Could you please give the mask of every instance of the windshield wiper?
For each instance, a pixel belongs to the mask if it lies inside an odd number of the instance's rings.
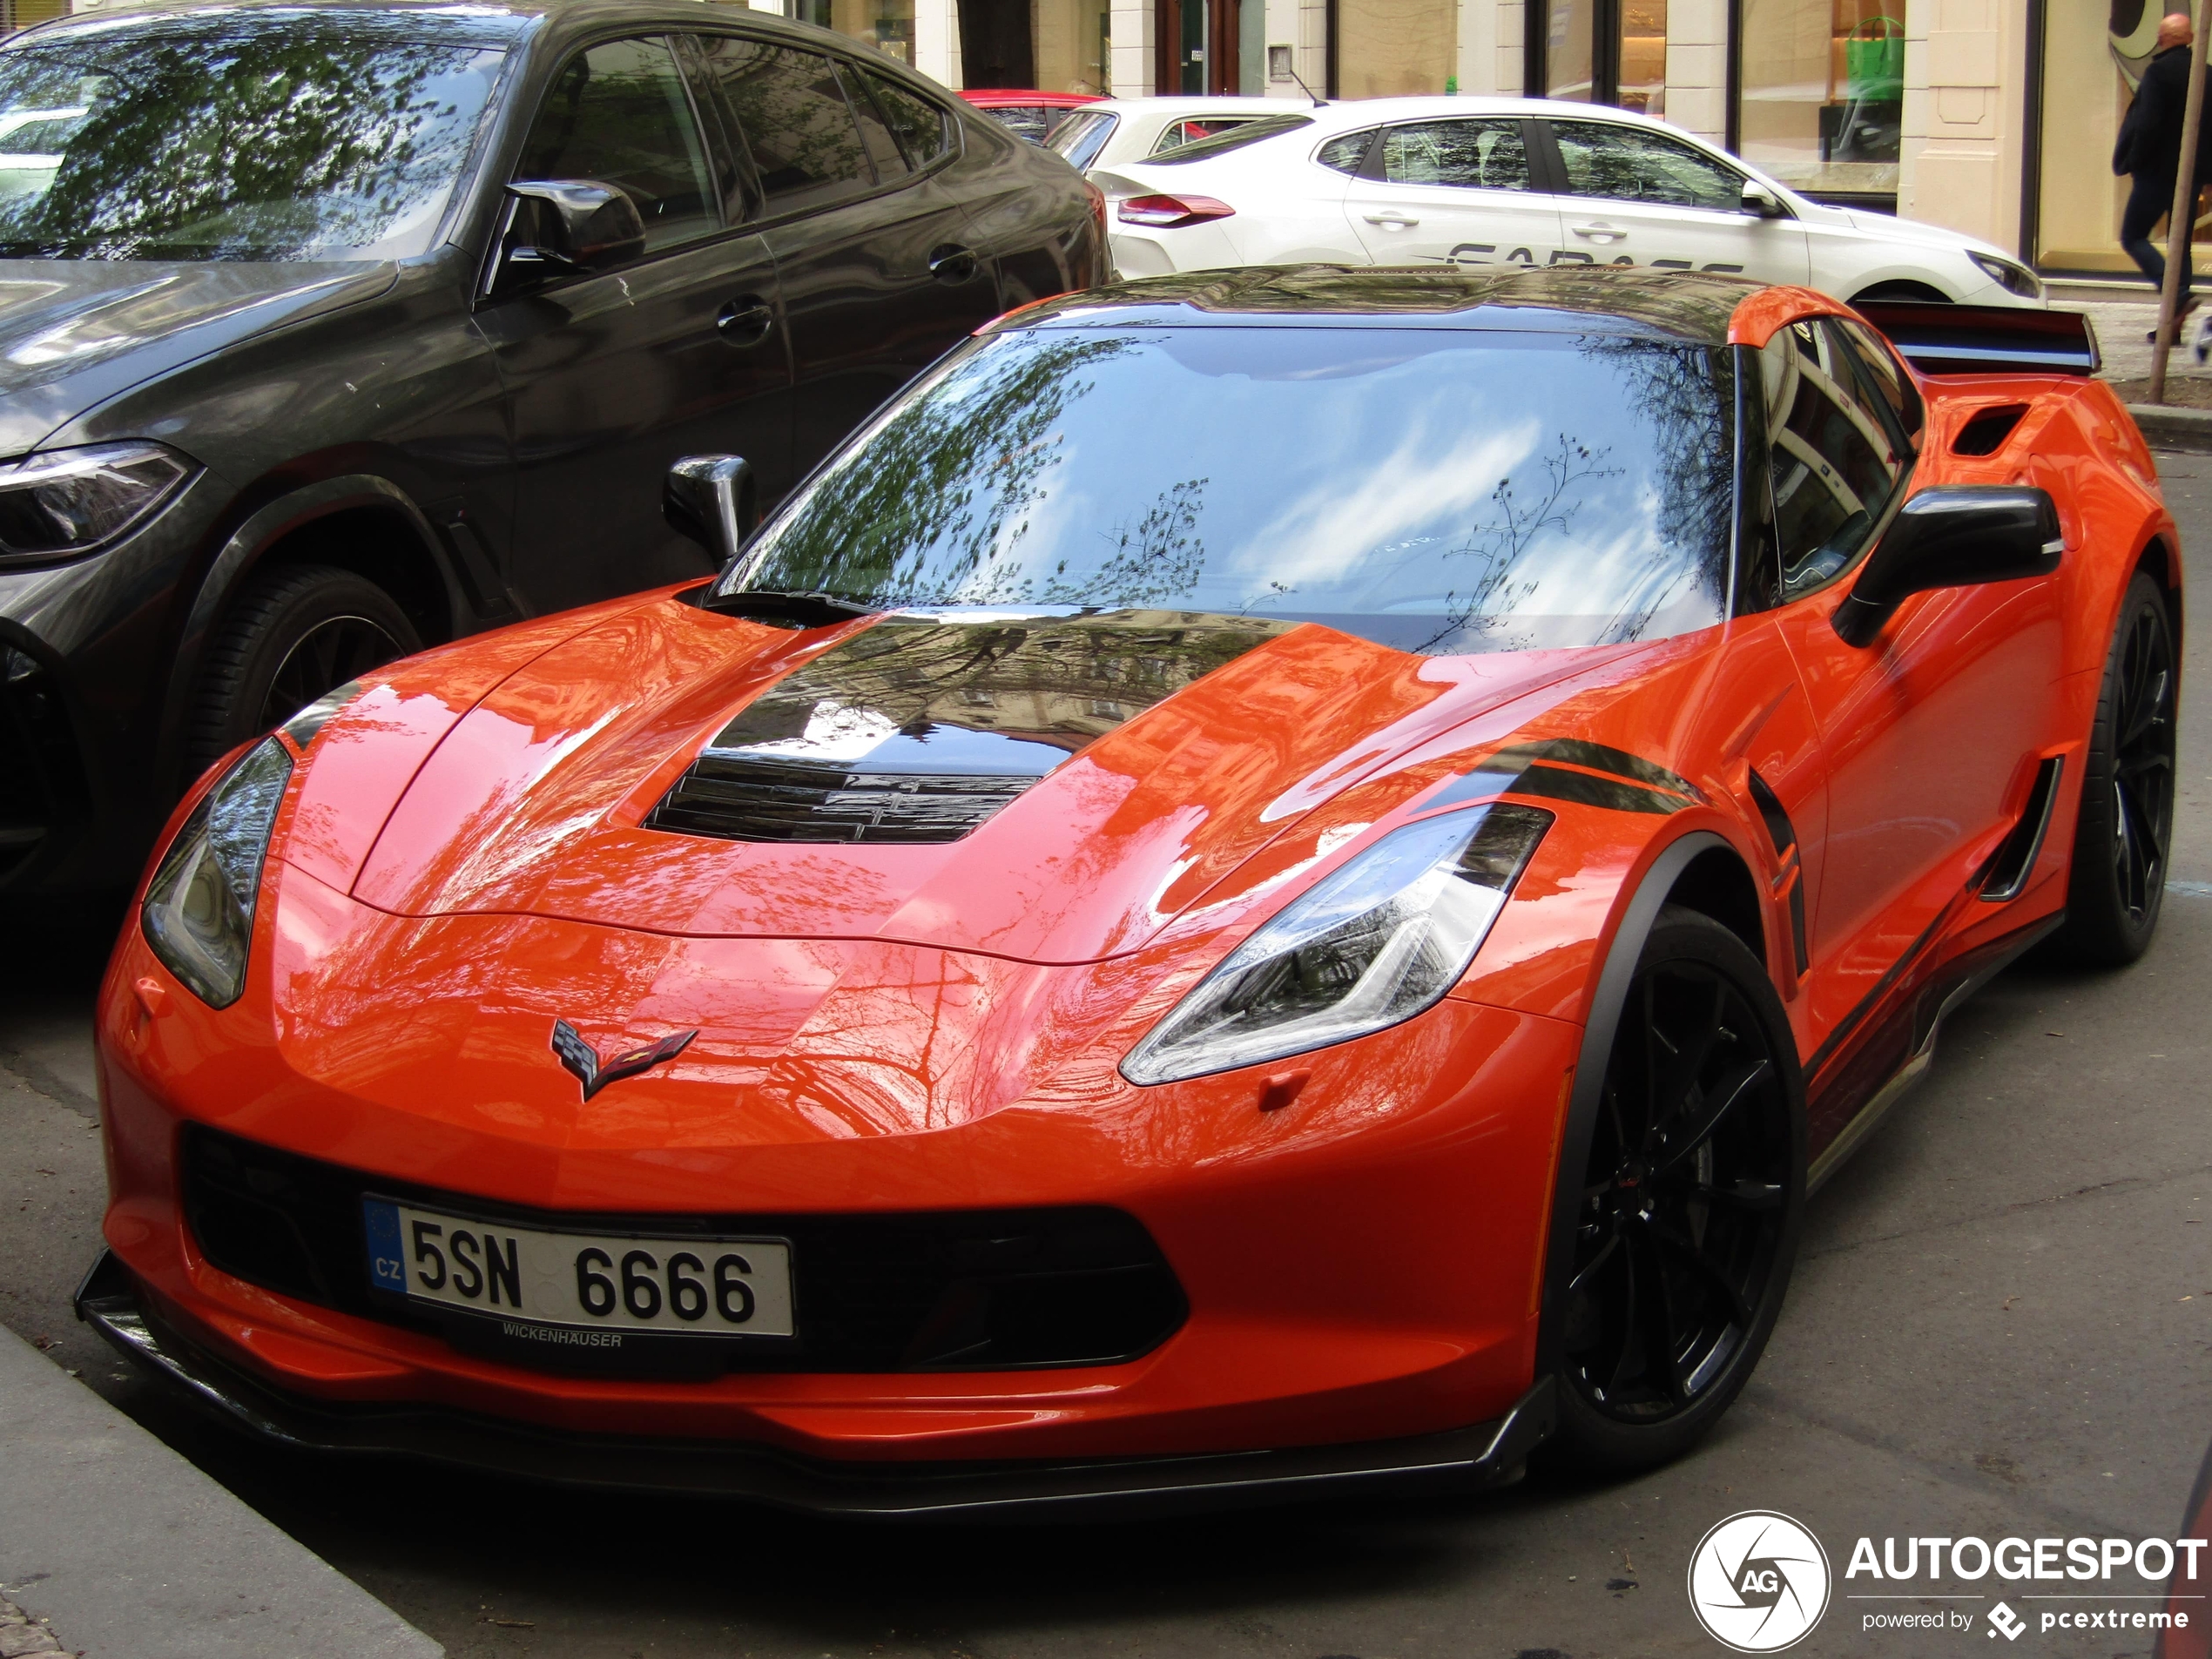
[[[834,625],[877,614],[886,607],[867,605],[823,592],[752,589],[718,594],[709,588],[697,601],[700,609],[803,630]]]

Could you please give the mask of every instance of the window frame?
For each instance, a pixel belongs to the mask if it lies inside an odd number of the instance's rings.
[[[1564,199],[1580,202],[1606,202],[1625,206],[1660,208],[1678,212],[1717,213],[1743,219],[1741,208],[1719,208],[1643,201],[1602,195],[1583,194],[1574,190],[1554,128],[1561,122],[1627,130],[1654,139],[1682,146],[1735,178],[1738,201],[1743,188],[1755,184],[1772,195],[1771,188],[1745,172],[1732,158],[1703,146],[1679,132],[1657,132],[1638,122],[1608,118],[1604,105],[1580,106],[1573,115],[1546,114],[1537,124],[1542,128],[1542,143],[1555,184],[1554,192]],[[1783,197],[1775,195],[1784,210],[1781,218],[1794,220],[1797,217]]]
[[[965,129],[960,118],[943,100],[894,71],[896,64],[860,64],[851,55],[821,46],[813,40],[792,41],[771,31],[717,25],[687,30],[698,47],[698,78],[708,90],[731,152],[738,158],[755,211],[738,228],[753,231],[772,228],[906,189],[956,164],[965,153]],[[703,42],[711,38],[733,38],[806,53],[826,59],[836,68],[836,78],[855,121],[855,136],[867,157],[865,136],[859,132],[858,113],[850,108],[856,85],[868,98],[868,108],[891,129],[895,144],[898,132],[858,69],[884,78],[937,111],[945,125],[946,147],[927,167],[915,167],[907,157],[907,172],[886,179],[868,157],[872,184],[832,199],[772,212],[742,125],[709,66]]]
[[[508,303],[516,295],[495,295],[492,284],[511,234],[521,201],[509,193],[547,101],[570,65],[579,57],[600,47],[624,41],[658,40],[667,46],[678,73],[709,168],[711,185],[720,172],[719,129],[703,107],[685,45],[686,30],[633,25],[597,30],[559,51],[551,68],[536,84],[527,111],[510,106],[512,138],[486,154],[487,165],[479,176],[488,180],[490,202],[488,232],[473,289],[472,309]],[[620,265],[549,279],[529,287],[529,295],[554,293],[583,281],[632,270],[661,259],[691,252],[718,241],[740,227],[730,219],[726,200],[709,202],[715,225],[694,237],[647,251]],[[507,92],[504,84],[495,89],[495,98]]]

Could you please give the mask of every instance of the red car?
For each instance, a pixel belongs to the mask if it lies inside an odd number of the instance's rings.
[[[1070,111],[1100,101],[1096,95],[1050,92],[1030,89],[966,89],[960,95],[969,103],[991,115],[1019,137],[1042,145]]]
[[[102,990],[98,1036],[113,1199],[79,1309],[122,1348],[236,1421],[289,1442],[874,1514],[1238,1501],[1281,1493],[1507,1479],[1540,1444],[1610,1471],[1676,1456],[1713,1423],[1751,1372],[1783,1302],[1806,1198],[1927,1063],[1943,1014],[2029,945],[2105,964],[2140,954],[2157,922],[2172,806],[2181,561],[2152,462],[2075,315],[1895,307],[1871,320],[1815,293],[1684,273],[1291,268],[1165,278],[1044,301],[989,325],[891,403],[755,529],[741,460],[695,457],[671,476],[671,517],[730,552],[721,577],[543,619],[406,660],[330,696],[206,778],[166,833]]]

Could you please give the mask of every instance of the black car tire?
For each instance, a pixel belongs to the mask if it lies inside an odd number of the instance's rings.
[[[327,565],[287,565],[252,577],[226,615],[210,644],[193,713],[189,753],[195,768],[203,768],[237,745],[268,731],[321,695],[364,672],[421,649],[421,637],[403,610],[386,591],[354,572]]]
[[[1567,1149],[1581,1160],[1571,1256],[1555,1299],[1559,1428],[1548,1455],[1586,1472],[1614,1477],[1650,1467],[1683,1454],[1713,1426],[1756,1368],[1783,1304],[1801,1227],[1807,1170],[1804,1088],[1793,1035],[1763,965],[1729,929],[1704,914],[1672,906],[1662,909],[1640,954],[1615,1035],[1588,1147]]]
[[[2149,946],[2160,914],[2174,815],[2178,675],[2174,637],[2162,589],[2150,575],[2138,570],[2122,599],[2087,745],[2080,807],[2070,863],[2066,922],[2047,947],[2046,957],[2083,966],[2122,967],[2137,960]]]

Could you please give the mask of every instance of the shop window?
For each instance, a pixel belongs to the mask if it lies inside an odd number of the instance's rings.
[[[1542,26],[1536,56],[1543,67],[1532,91],[1547,98],[1607,104],[1656,116],[1664,116],[1669,0],[1547,0],[1544,8],[1534,13]]]
[[[1456,71],[1458,7],[1432,0],[1332,0],[1334,34],[1332,96],[1347,98],[1441,94]]]
[[[914,0],[786,0],[787,15],[798,21],[816,24],[877,46],[903,63],[914,64]]]
[[[1783,182],[1815,196],[1893,198],[1898,188],[1905,48],[1903,0],[1743,0],[1740,27],[1742,71],[1738,152]]]
[[[2171,6],[2047,0],[2042,9],[2041,109],[2036,167],[2034,250],[2039,267],[2060,273],[2137,274],[2137,267],[2118,244],[2118,228],[2132,180],[2111,173],[2109,163],[2120,125],[2154,49],[2159,15]],[[2212,241],[2212,219],[2201,190],[2194,242]],[[2163,218],[2152,234],[2162,252],[2167,244],[2168,228]],[[2194,258],[2199,273],[2212,268],[2212,249]]]

